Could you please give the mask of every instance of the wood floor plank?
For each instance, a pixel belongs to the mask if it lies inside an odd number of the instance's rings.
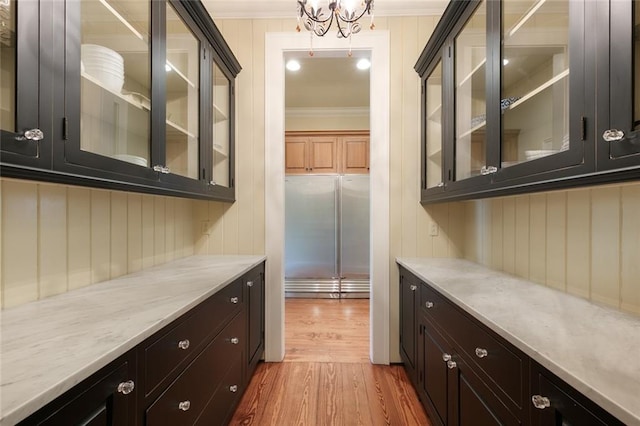
[[[368,340],[369,300],[357,300],[287,299],[285,315],[286,363],[260,363],[231,421],[230,425],[281,426],[378,426],[386,425],[409,426],[429,426],[430,422],[402,366],[371,365],[368,358]]]

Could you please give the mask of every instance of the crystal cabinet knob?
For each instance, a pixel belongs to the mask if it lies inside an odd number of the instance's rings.
[[[430,309],[434,306],[433,302],[429,301],[426,301],[425,303],[425,307],[428,309]]]
[[[449,360],[448,362],[447,360],[447,365],[448,369],[453,369],[457,367],[457,363],[455,361]]]
[[[624,131],[616,129],[611,129],[604,131],[604,132],[602,136],[604,141],[609,142],[619,141],[623,139],[625,135]]]
[[[443,361],[447,362],[451,360],[451,358],[452,358],[450,354],[444,353],[442,356]]]
[[[532,402],[535,408],[542,409],[544,409],[550,407],[550,402],[549,398],[539,395],[533,395],[532,398]]]
[[[231,297],[230,300],[232,304],[237,304],[239,300],[239,298],[237,297]]]
[[[234,337],[230,339],[230,342],[235,345],[239,343],[239,339],[236,337]]]
[[[229,391],[233,393],[237,392],[238,388],[238,386],[236,385],[233,385],[229,386]]]
[[[246,285],[249,287],[253,287],[254,283],[253,281],[248,281]]]
[[[122,393],[122,394],[126,395],[130,393],[134,390],[135,386],[134,382],[131,380],[128,381],[120,383],[117,388],[117,392]]]
[[[188,349],[190,345],[190,341],[187,339],[185,339],[178,342],[178,347],[183,350],[184,350]]]
[[[39,141],[43,139],[44,139],[44,134],[40,129],[34,128],[35,129],[31,129],[24,131],[23,136],[18,139],[25,140]]]
[[[178,407],[180,410],[184,411],[188,411],[190,408],[190,401],[188,400],[183,401],[179,402]]]
[[[410,289],[411,291],[415,291],[417,290],[417,286],[415,285],[410,285]]]
[[[483,358],[487,356],[488,355],[488,351],[485,349],[477,347],[476,349],[475,347],[475,353],[478,358]]]

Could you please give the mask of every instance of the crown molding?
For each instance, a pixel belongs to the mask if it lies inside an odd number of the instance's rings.
[[[231,1],[213,0],[202,0],[206,8],[214,19],[245,19],[296,18],[296,0],[276,0],[265,2],[250,0],[235,0]],[[409,16],[441,16],[450,0],[435,0],[429,1],[421,0],[397,1],[379,0],[375,5],[374,13],[376,17]]]
[[[291,108],[285,108],[285,117],[297,118],[298,117],[356,117],[369,116],[370,111],[369,107],[293,107]]]

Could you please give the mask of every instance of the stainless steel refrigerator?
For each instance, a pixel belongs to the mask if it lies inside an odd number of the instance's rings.
[[[370,252],[369,227],[369,175],[314,175],[312,176],[287,176],[285,180],[285,292],[287,297],[369,297],[369,256]]]

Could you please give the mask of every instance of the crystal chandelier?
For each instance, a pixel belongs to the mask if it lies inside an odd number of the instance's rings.
[[[373,16],[373,10],[374,0],[298,0],[298,23],[296,30],[300,33],[300,21],[302,18],[304,27],[309,31],[319,36],[324,36],[332,26],[335,20],[338,28],[337,34],[338,38],[350,38],[352,34],[360,33],[361,27],[359,20],[367,13],[371,18],[370,29],[374,29]],[[326,6],[319,5],[320,2],[326,3]]]

